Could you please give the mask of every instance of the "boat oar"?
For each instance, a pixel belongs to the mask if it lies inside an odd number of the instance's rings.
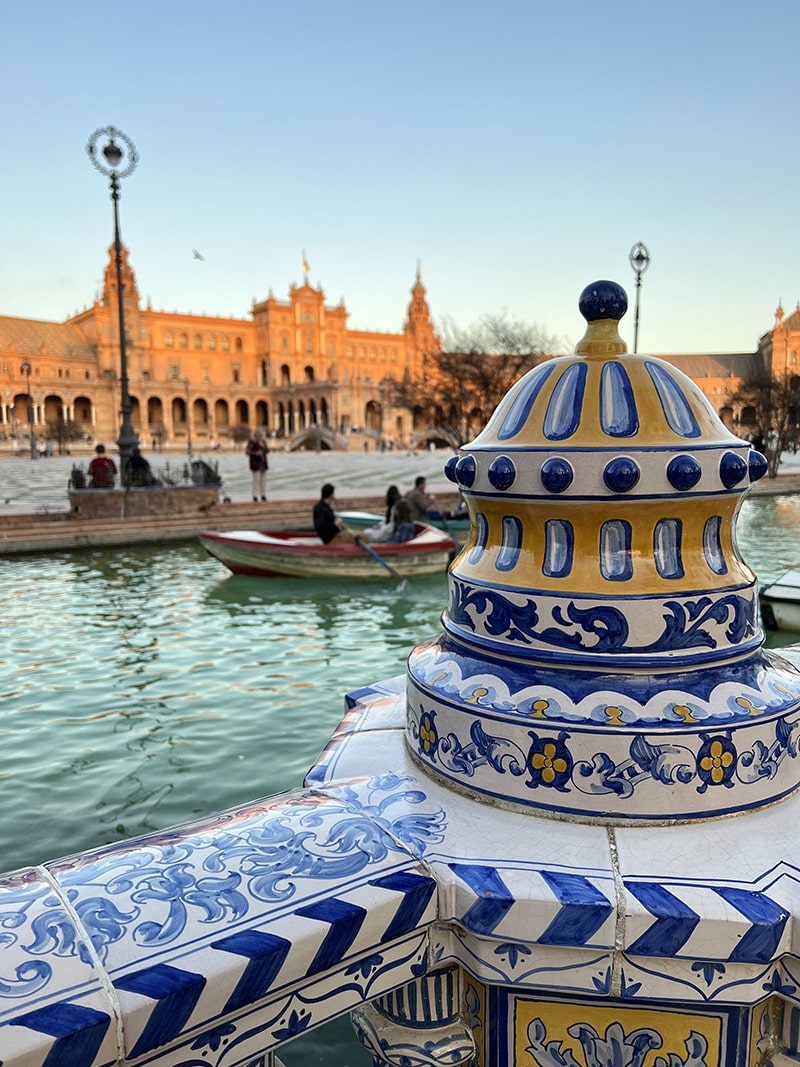
[[[405,589],[407,585],[406,579],[372,548],[361,540],[360,536],[353,534],[355,543],[371,556],[387,570],[398,583],[398,591]]]
[[[442,521],[445,529],[454,542],[457,550],[460,550],[462,546],[460,541],[455,531],[446,517],[443,514]]]

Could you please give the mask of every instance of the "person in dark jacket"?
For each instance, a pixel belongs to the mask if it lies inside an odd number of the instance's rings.
[[[154,476],[148,460],[142,455],[139,446],[134,446],[125,467],[126,481],[129,486],[150,486],[157,485],[158,481]]]
[[[344,529],[342,520],[334,514],[334,486],[328,482],[322,486],[320,499],[313,508],[313,520],[315,531],[324,544],[336,543],[354,543],[354,538],[351,532]]]

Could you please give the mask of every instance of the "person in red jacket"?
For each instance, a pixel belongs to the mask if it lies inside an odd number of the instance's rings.
[[[103,444],[98,444],[95,448],[96,455],[89,464],[89,488],[114,488],[117,471],[116,465],[111,457],[105,455],[105,448]]]

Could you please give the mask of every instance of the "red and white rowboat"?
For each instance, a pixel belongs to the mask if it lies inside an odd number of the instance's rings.
[[[324,544],[315,534],[265,531],[203,532],[199,538],[206,551],[235,573],[263,576],[293,576],[298,577],[364,579],[385,577],[389,569],[405,578],[445,571],[456,546],[449,534],[425,524],[415,523],[417,533],[411,540],[400,543],[384,542],[371,549],[355,544]],[[381,560],[386,560],[387,568],[381,566]]]

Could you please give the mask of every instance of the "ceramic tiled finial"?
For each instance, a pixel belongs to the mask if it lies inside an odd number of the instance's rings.
[[[532,368],[507,394],[481,434],[448,463],[446,473],[468,500],[471,538],[451,567],[443,635],[415,649],[409,661],[407,742],[425,767],[454,786],[547,813],[612,821],[699,818],[757,807],[796,789],[800,775],[791,739],[800,699],[800,677],[782,660],[763,650],[757,614],[756,578],[736,551],[734,523],[749,483],[765,474],[764,459],[725,427],[694,382],[652,355],[628,354],[617,328],[628,302],[620,285],[601,280],[585,288],[578,304],[588,326],[573,355],[544,361]],[[759,752],[770,752],[770,772],[759,766]]]

